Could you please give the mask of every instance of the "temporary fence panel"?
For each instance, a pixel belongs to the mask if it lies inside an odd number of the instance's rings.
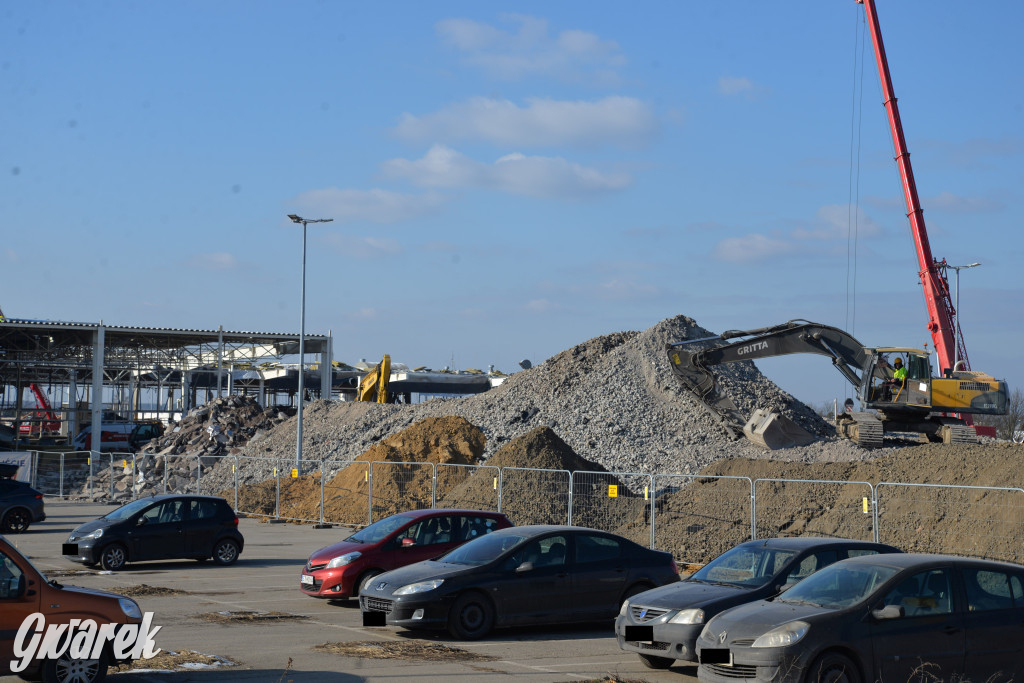
[[[34,488],[46,495],[51,495],[61,497],[87,495],[89,485],[89,452],[46,452],[41,451],[33,453],[36,459]]]
[[[571,495],[570,524],[613,532],[647,547],[653,547],[652,508],[653,476],[648,474],[576,471],[571,474]]]
[[[497,511],[500,505],[499,489],[500,469],[494,466],[483,466],[442,463],[437,465],[436,474],[436,497],[435,506],[439,508],[454,508]]]
[[[654,478],[654,499],[653,510],[654,548],[671,552],[678,561],[690,564],[703,564],[736,545],[753,537],[753,484],[750,478],[733,476],[657,475]]]
[[[399,512],[433,507],[434,497],[435,468],[434,463],[414,463],[377,461],[372,463],[370,469],[371,492],[370,523]]]
[[[944,553],[988,558],[1021,563],[1024,559],[1021,541],[1024,536],[1024,489],[1014,488],[883,482],[877,485],[879,538],[882,542],[889,543],[909,552]]]
[[[322,520],[320,471],[321,463],[317,460],[302,460],[297,463],[295,459],[283,459],[275,461],[275,509],[274,520],[318,523]]]
[[[501,500],[501,510],[515,525],[544,524],[568,524],[569,514],[571,486],[571,476],[568,470],[558,470],[505,467],[501,469],[499,485]]]
[[[365,461],[324,461],[321,466],[324,473],[322,480],[322,493],[324,504],[324,519],[326,523],[356,526],[363,526],[370,523],[370,463]]]
[[[783,536],[816,536],[871,540],[876,540],[873,508],[874,492],[871,483],[854,481],[769,479],[756,479],[754,483],[754,502],[755,538],[767,538]]]

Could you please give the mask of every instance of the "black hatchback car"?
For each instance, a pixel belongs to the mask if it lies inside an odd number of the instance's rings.
[[[583,622],[611,619],[627,597],[659,585],[678,581],[678,569],[670,553],[648,549],[622,537],[599,530],[566,526],[527,526],[502,529],[473,540],[441,556],[380,574],[365,584],[360,591],[360,605],[365,625],[394,625],[412,629],[447,628],[456,639],[477,639],[486,636],[494,627]]]
[[[98,519],[79,526],[72,532],[63,546],[63,555],[69,560],[89,565],[98,564],[107,570],[119,570],[129,562],[174,559],[195,559],[201,561],[211,558],[219,565],[229,565],[235,562],[244,547],[244,539],[238,528],[238,518],[225,499],[212,496],[168,494],[139,499],[118,508]]]
[[[722,611],[740,604],[770,597],[779,593],[816,571],[837,561],[850,557],[901,552],[892,546],[866,541],[833,538],[794,537],[747,541],[718,556],[694,574],[679,582],[636,595],[623,605],[615,624],[618,643],[623,650],[635,652],[647,667],[655,669],[668,668],[676,660],[696,661],[695,644],[704,624],[712,617]]]
[[[0,463],[0,532],[7,534],[20,533],[26,531],[32,523],[44,521],[46,517],[44,505],[43,494],[23,482],[13,479],[17,471],[17,466]]]
[[[999,683],[1024,680],[1024,566],[962,557],[915,554],[887,554],[846,559],[822,569],[773,600],[752,602],[723,612],[710,620],[698,640],[699,678],[703,682],[770,681],[774,683],[843,683],[921,681],[968,681]]]

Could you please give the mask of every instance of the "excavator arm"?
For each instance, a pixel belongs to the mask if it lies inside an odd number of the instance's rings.
[[[870,359],[869,352],[851,335],[836,328],[803,320],[794,320],[779,325],[743,331],[731,330],[718,336],[669,344],[666,348],[673,373],[693,396],[713,413],[726,430],[736,439],[742,433],[756,442],[771,448],[784,447],[805,439],[794,436],[799,428],[781,416],[760,411],[749,421],[741,414],[730,397],[722,392],[710,368],[728,363],[801,353],[811,353],[830,357],[834,365],[849,382],[860,390]],[[756,421],[764,422],[770,417],[774,424],[750,424]],[[756,434],[758,429],[767,430],[761,435]]]

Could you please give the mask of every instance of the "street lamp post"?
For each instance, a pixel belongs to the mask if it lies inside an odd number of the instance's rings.
[[[958,356],[959,346],[962,341],[962,335],[960,331],[959,318],[960,309],[959,304],[959,273],[961,269],[973,268],[982,265],[976,262],[970,264],[957,266],[953,265],[948,265],[945,267],[955,270],[956,274],[955,281],[955,296],[954,305],[955,313],[957,317],[956,330],[958,337],[954,346],[954,360],[953,369],[955,372],[959,360]]]
[[[296,471],[301,474],[303,430],[304,373],[304,343],[305,321],[305,296],[307,223],[317,223],[332,222],[334,219],[306,219],[294,214],[289,214],[288,218],[293,222],[302,224],[302,255],[300,321],[299,356],[297,420]]]

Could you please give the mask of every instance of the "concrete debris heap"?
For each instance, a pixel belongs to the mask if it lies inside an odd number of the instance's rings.
[[[171,425],[164,435],[147,443],[135,457],[115,454],[108,459],[105,454],[94,468],[92,488],[85,482],[78,491],[79,496],[121,500],[133,496],[139,497],[164,493],[196,491],[196,481],[221,462],[221,456],[241,454],[249,439],[262,432],[267,432],[296,415],[294,408],[277,406],[264,409],[250,396],[229,396],[216,399],[191,411],[180,421]]]
[[[180,421],[170,426],[163,436],[153,440],[142,449],[142,453],[160,455],[212,455],[239,454],[250,439],[262,431],[268,431],[295,415],[296,409],[289,407],[274,406],[263,409],[254,398],[247,396],[229,396],[219,398],[192,410]]]

